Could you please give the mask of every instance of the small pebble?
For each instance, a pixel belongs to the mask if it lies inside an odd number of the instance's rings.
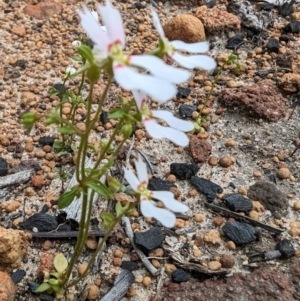
[[[238,193],[240,193],[242,195],[246,196],[247,194],[247,189],[245,187],[241,187],[238,189]]]
[[[254,177],[257,178],[261,178],[262,176],[261,172],[257,171],[254,171],[253,174]]]
[[[123,258],[123,252],[121,250],[117,249],[116,249],[113,254],[113,256],[119,258]]]
[[[145,287],[149,286],[151,283],[151,278],[148,276],[147,276],[143,278],[143,282],[142,282]]]
[[[198,249],[194,249],[193,251],[193,255],[196,257],[200,257],[202,254],[200,250]]]
[[[224,222],[224,218],[220,216],[218,216],[214,218],[213,221],[213,222],[216,227],[220,227]]]
[[[221,244],[221,240],[219,231],[215,230],[210,230],[204,237],[204,242],[215,245],[219,245]]]
[[[230,157],[225,157],[227,156],[220,158],[219,161],[219,165],[222,167],[226,168],[231,166],[233,162],[232,161]]]
[[[168,181],[172,183],[175,183],[176,181],[176,176],[172,174],[170,174],[167,178]]]
[[[198,215],[197,213],[194,217],[194,221],[200,223],[204,221],[204,217],[203,214],[198,213]]]
[[[258,220],[259,219],[259,215],[257,211],[255,210],[251,210],[249,213],[249,217],[255,220]]]
[[[236,141],[232,139],[230,139],[226,141],[226,146],[229,147],[234,147],[236,145]]]
[[[210,166],[216,166],[218,163],[218,158],[214,156],[211,156],[210,158],[209,156],[208,163]]]
[[[43,250],[47,251],[51,248],[52,244],[53,243],[49,240],[46,240],[43,244]]]
[[[208,263],[208,265],[209,269],[213,271],[217,271],[221,269],[222,267],[221,263],[218,261],[212,261]]]
[[[86,263],[82,263],[80,264],[79,264],[77,268],[79,275],[81,275],[85,272],[87,268],[87,264]]]
[[[291,174],[288,168],[280,168],[277,172],[277,174],[278,178],[283,179],[289,179],[291,176]]]
[[[300,201],[296,201],[293,205],[293,209],[297,211],[299,211],[300,209]]]
[[[100,295],[100,291],[99,287],[94,284],[93,284],[89,286],[88,291],[87,299],[90,300],[96,300],[98,299]]]
[[[177,269],[175,265],[173,264],[169,264],[167,263],[164,265],[165,271],[167,274],[170,274]]]
[[[236,248],[236,246],[234,242],[232,241],[228,241],[226,245],[229,250],[235,250]]]
[[[223,255],[220,260],[220,261],[222,268],[232,268],[234,266],[235,262],[234,257],[230,255]]]

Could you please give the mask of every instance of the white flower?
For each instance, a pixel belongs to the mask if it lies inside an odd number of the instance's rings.
[[[76,73],[76,69],[74,67],[68,66],[66,69],[66,75],[68,75],[68,76],[73,74]]]
[[[160,200],[169,209],[175,212],[185,212],[189,210],[187,206],[176,201],[172,192],[166,191],[152,191],[147,189],[148,181],[148,177],[146,164],[142,160],[140,155],[135,163],[137,173],[137,177],[130,169],[123,168],[124,170],[124,175],[133,190],[139,194],[140,194],[140,207],[142,214],[146,217],[153,217],[157,219],[163,225],[170,228],[174,227],[176,220],[175,214],[166,209],[159,208],[154,204],[156,204],[152,199]]]
[[[151,8],[153,22],[156,29],[164,45],[165,50],[168,56],[181,65],[186,68],[190,69],[197,68],[201,68],[207,70],[213,70],[216,66],[216,62],[210,57],[206,55],[194,55],[188,56],[180,54],[177,50],[182,51],[193,53],[203,53],[208,51],[209,47],[208,43],[204,42],[192,43],[186,43],[182,41],[174,41],[170,42],[166,37],[158,16],[154,9]]]
[[[72,43],[72,47],[75,48],[79,47],[80,45],[81,47],[81,42],[78,40],[74,40]]]
[[[189,141],[188,136],[183,132],[188,132],[193,130],[194,126],[192,122],[187,121],[177,118],[170,112],[162,110],[149,110],[146,103],[147,102],[147,98],[145,94],[141,92],[136,90],[132,90],[137,106],[142,115],[142,121],[147,131],[153,138],[160,139],[166,138],[178,145],[184,147],[188,145]],[[165,127],[160,125],[154,118],[158,118],[164,120],[171,127]]]
[[[97,5],[97,8],[101,16],[106,29],[107,33],[104,32],[101,25],[95,21],[87,7],[83,5],[83,11],[78,11],[81,21],[81,25],[95,45],[95,50],[99,51],[102,61],[104,56],[111,63],[115,79],[119,85],[126,89],[131,90],[135,89],[140,90],[160,101],[166,101],[173,97],[176,93],[176,84],[186,81],[190,76],[189,72],[167,65],[160,59],[151,55],[125,55],[122,50],[125,45],[125,36],[120,12],[113,7],[109,0],[107,0],[105,6]],[[152,74],[140,74],[136,67],[145,69]]]

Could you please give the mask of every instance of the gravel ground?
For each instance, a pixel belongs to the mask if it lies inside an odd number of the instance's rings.
[[[275,291],[287,289],[288,294],[278,299],[276,293],[264,296],[270,300],[299,300],[295,291],[295,278],[300,250],[299,246],[300,172],[299,150],[290,156],[297,147],[293,141],[299,134],[299,121],[298,90],[299,82],[298,33],[290,34],[295,41],[281,42],[278,54],[265,51],[267,42],[270,37],[280,38],[284,28],[296,15],[299,8],[295,7],[293,15],[283,17],[278,15],[278,10],[275,6],[271,12],[275,24],[268,28],[266,37],[257,32],[258,42],[242,44],[237,51],[238,61],[243,68],[239,71],[230,65],[223,71],[215,87],[206,113],[210,119],[206,133],[194,134],[190,146],[185,149],[176,146],[166,140],[160,141],[150,139],[141,128],[137,131],[134,146],[148,155],[155,164],[155,176],[173,182],[177,187],[178,199],[190,207],[186,217],[178,218],[174,231],[167,232],[166,243],[178,253],[187,247],[189,256],[184,256],[216,272],[227,266],[220,263],[226,254],[235,264],[229,268],[230,276],[236,273],[248,273],[260,267],[264,270],[256,272],[257,279],[275,279],[278,275],[265,277],[262,272],[273,270],[284,275],[287,284],[275,287]],[[0,155],[9,163],[9,173],[24,160],[35,160],[42,168],[31,181],[8,190],[0,200],[0,225],[6,228],[18,228],[19,223],[41,210],[46,203],[50,206],[49,214],[56,215],[56,206],[50,203],[60,195],[61,182],[55,178],[54,168],[64,163],[72,173],[72,156],[58,157],[51,146],[41,146],[38,142],[41,136],[57,136],[55,130],[38,123],[30,134],[26,136],[19,121],[23,112],[30,110],[41,114],[51,110],[57,103],[57,99],[51,99],[47,91],[56,83],[60,83],[67,66],[80,67],[70,58],[74,53],[71,43],[82,33],[75,10],[82,3],[74,1],[47,2],[48,9],[31,8],[39,1],[0,1],[0,118]],[[200,141],[212,146],[211,154],[197,162],[199,169],[197,175],[210,180],[223,188],[223,194],[238,192],[246,196],[249,187],[259,181],[276,182],[276,186],[287,198],[284,208],[269,211],[263,201],[254,203],[254,209],[247,213],[251,218],[283,230],[280,238],[265,230],[261,230],[260,239],[251,243],[239,246],[231,243],[221,229],[229,219],[204,207],[206,197],[194,189],[188,180],[180,181],[170,173],[170,163],[186,163],[197,159],[201,149],[195,154],[192,147]],[[158,300],[159,295],[164,300],[203,300],[200,293],[207,289],[214,292],[206,300],[233,300],[241,300],[214,289],[220,282],[235,289],[235,284],[250,281],[237,274],[227,281],[225,276],[205,281],[206,277],[190,273],[193,279],[184,284],[169,288],[171,271],[176,268],[168,253],[160,247],[150,254],[154,267],[166,269],[158,276],[152,277],[139,260],[133,285],[122,300]],[[121,271],[120,264],[122,260],[136,261],[137,257],[120,226],[114,234],[98,262],[85,281],[66,294],[65,300],[85,300],[87,293],[95,290],[98,299],[111,289],[115,276]],[[126,1],[113,1],[114,5],[121,10],[128,39],[126,49],[128,53],[144,53],[154,48],[158,38],[152,26],[149,6],[146,2]],[[26,276],[17,285],[17,300],[39,300],[29,291],[28,282],[35,280],[43,257],[55,252],[63,252],[69,259],[75,241],[33,240],[28,247],[19,268],[26,271]],[[202,104],[213,82],[213,75],[194,70],[189,82],[181,87],[191,88],[188,98],[175,98],[164,106],[152,101],[152,107],[168,109],[177,114],[181,104],[198,106]],[[224,47],[228,39],[240,31],[237,25],[227,28],[228,24],[216,24],[213,19],[203,24],[212,49],[210,53],[221,66],[232,51]],[[296,252],[292,259],[273,260],[249,266],[248,254],[272,250],[281,238],[290,240]],[[189,7],[177,1],[158,3],[157,10],[163,23],[182,13],[195,14],[201,2],[191,1]],[[136,211],[130,219],[133,231],[144,231],[158,224],[153,220],[146,220]],[[92,143],[97,143],[110,132],[113,122],[103,125],[99,121],[93,134]],[[265,86],[273,88],[271,96],[260,87],[256,86],[257,96],[247,93],[246,88],[251,85],[260,84],[264,79],[261,72],[269,69]],[[109,98],[108,109],[115,105],[120,94],[130,97],[130,93],[113,85]],[[92,238],[81,259],[81,265],[86,262],[97,242]],[[94,217],[107,208],[107,202],[95,204]],[[79,127],[85,112],[81,107],[76,118]],[[238,102],[245,102],[244,106],[235,104],[234,96],[244,93]],[[96,97],[101,95],[103,83],[96,85]],[[225,11],[228,3],[219,1],[216,6]],[[72,88],[79,82],[75,79],[67,84]],[[218,195],[213,204],[220,204],[222,195]],[[255,299],[245,295],[242,300],[267,300]],[[241,285],[241,291],[248,291],[250,287]],[[196,286],[200,295],[191,295]],[[136,3],[146,7],[137,9]],[[88,7],[95,8],[92,0]],[[175,230],[182,230],[182,234],[176,234]],[[257,289],[261,290],[268,290],[267,286]],[[286,65],[280,63],[280,55]],[[214,30],[214,26],[220,25],[219,29]]]

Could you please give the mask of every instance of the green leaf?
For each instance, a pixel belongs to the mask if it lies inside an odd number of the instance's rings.
[[[47,126],[53,124],[59,124],[61,123],[61,119],[60,119],[59,115],[58,115],[54,112],[50,113],[52,114],[47,115],[45,122],[45,126],[46,124]]]
[[[57,286],[59,282],[57,279],[52,279],[54,278],[48,280],[48,285],[49,283],[52,287],[53,289],[53,286]]]
[[[103,184],[100,182],[94,183],[96,182],[88,182],[86,185],[94,191],[99,195],[107,198],[110,199],[112,198],[112,195],[108,188]]]
[[[35,291],[37,293],[45,292],[46,291],[52,287],[47,283],[45,282],[41,284]]]
[[[93,64],[93,56],[91,48],[89,46],[81,44],[83,45],[80,46],[76,49],[79,54],[80,52],[80,55],[84,58],[91,64]]]
[[[53,262],[55,268],[57,272],[61,274],[62,273],[66,270],[68,266],[68,262],[65,256],[61,253],[60,253],[56,255]]]
[[[23,125],[26,129],[29,133],[33,127],[34,123],[40,119],[41,118],[31,112],[26,112],[28,113],[24,113],[21,117],[21,121]]]
[[[53,148],[58,149],[62,149],[63,148],[63,144],[62,141],[56,140],[55,140],[53,144]]]
[[[115,207],[116,215],[119,216],[122,214],[123,210],[123,208],[120,202],[117,202]]]
[[[117,179],[108,175],[107,174],[106,179],[109,189],[112,193],[116,193],[119,192],[122,185]]]
[[[58,129],[58,132],[64,135],[67,134],[75,134],[76,132],[76,130],[72,127],[62,127]]]
[[[121,119],[125,114],[123,110],[121,109],[116,109],[115,110],[111,110],[111,112],[109,112],[109,116],[108,114],[109,119]]]
[[[82,61],[82,57],[79,55],[78,55],[71,56],[71,60],[72,59],[75,61]]]
[[[73,187],[72,188],[70,191],[65,192],[59,197],[58,204],[58,209],[62,209],[69,206],[72,202],[74,199],[74,198],[79,196],[81,192],[78,188],[78,185],[77,185]]]
[[[51,287],[55,293],[60,293],[62,289],[59,285],[52,285]]]
[[[54,272],[52,273],[49,274],[57,279],[60,278],[60,274],[56,272]]]

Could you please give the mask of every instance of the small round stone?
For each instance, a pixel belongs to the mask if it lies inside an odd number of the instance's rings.
[[[299,211],[300,209],[300,201],[296,201],[293,205],[293,209],[297,211]]]
[[[100,295],[100,291],[99,287],[94,284],[93,284],[89,286],[88,291],[87,299],[90,300],[96,300],[98,299]]]
[[[203,214],[198,213],[198,215],[197,213],[194,217],[195,222],[199,222],[200,223],[204,221],[204,217]]]
[[[172,174],[170,174],[167,178],[168,181],[172,183],[175,183],[176,181],[176,176]]]
[[[87,268],[87,264],[86,263],[83,263],[79,264],[77,269],[79,274],[80,275],[81,275],[85,272]]]
[[[259,219],[259,215],[257,211],[255,210],[251,210],[249,213],[249,217],[255,220],[258,220]]]
[[[236,145],[236,141],[232,139],[230,139],[226,141],[226,146],[229,147],[234,147]]]
[[[236,248],[236,246],[234,242],[232,241],[228,241],[226,245],[229,250],[235,250]]]
[[[135,289],[131,286],[127,291],[126,294],[126,296],[130,298],[135,296],[137,293]]]
[[[221,269],[222,267],[221,263],[218,261],[212,261],[208,263],[208,265],[209,269],[213,271],[217,271]]]
[[[114,257],[113,260],[113,265],[116,266],[121,266],[122,264],[122,259],[117,257]]]
[[[193,251],[193,255],[196,257],[200,257],[202,253],[201,252],[199,249],[194,249]]]
[[[148,276],[147,276],[143,278],[143,282],[142,282],[145,287],[149,286],[151,283],[151,278]]]
[[[198,193],[196,189],[191,189],[193,190],[189,190],[188,195],[190,197],[195,197]]]
[[[223,255],[220,260],[220,262],[222,266],[222,268],[232,268],[234,265],[235,264],[235,260],[234,260],[233,256],[229,255]]]
[[[230,157],[225,156],[225,157],[220,158],[219,161],[219,165],[222,167],[226,168],[231,166],[233,162],[232,161]]]
[[[52,244],[53,243],[49,240],[46,240],[43,244],[43,250],[47,251],[51,248]]]
[[[238,193],[239,193],[245,196],[247,195],[247,189],[245,187],[241,187],[238,189]]]
[[[213,221],[213,222],[216,227],[220,227],[224,222],[224,218],[220,216],[218,216],[214,218]]]
[[[280,168],[277,172],[277,174],[278,178],[283,179],[289,179],[291,177],[291,173],[288,168]]]
[[[165,270],[165,272],[169,274],[176,270],[177,269],[175,265],[174,264],[170,264],[166,263],[164,266]]]
[[[210,158],[209,156],[208,163],[210,166],[216,166],[218,163],[218,158],[214,156],[211,156]]]
[[[113,254],[113,256],[119,258],[123,258],[123,252],[121,250],[117,249],[116,249]]]
[[[254,171],[253,174],[254,177],[257,178],[261,178],[262,175],[261,172],[257,171]]]

